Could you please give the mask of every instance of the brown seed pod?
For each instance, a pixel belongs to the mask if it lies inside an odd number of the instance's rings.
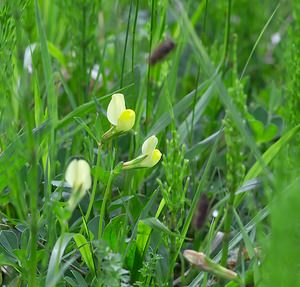
[[[149,63],[150,65],[154,65],[158,62],[164,59],[175,47],[175,43],[170,39],[166,39],[166,40],[159,45],[159,46],[154,49],[149,58]]]
[[[198,229],[202,228],[205,223],[207,216],[209,212],[209,201],[207,197],[204,193],[202,193],[200,198],[196,212],[194,216],[194,221],[193,219],[194,225],[194,227]]]

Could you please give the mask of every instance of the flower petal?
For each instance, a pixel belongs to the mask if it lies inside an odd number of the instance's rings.
[[[160,160],[162,156],[162,153],[157,149],[155,149],[152,154],[152,166],[156,165]]]
[[[91,186],[92,181],[91,176],[90,166],[87,161],[81,159],[77,161],[77,170],[78,182],[80,182],[81,187],[84,191],[88,190]]]
[[[142,146],[142,154],[150,154],[148,155],[152,154],[155,149],[158,142],[158,141],[157,137],[153,135],[153,136],[150,137],[146,140],[145,141]]]
[[[150,168],[154,166],[158,163],[161,158],[162,154],[161,153],[158,149],[156,149],[151,153],[153,154],[149,154],[139,165],[141,167],[143,167]]]
[[[120,116],[126,108],[125,105],[124,95],[122,94],[113,94],[110,102],[107,109],[107,117],[110,123],[116,126],[118,122],[118,120]]]
[[[71,161],[68,166],[65,173],[65,179],[69,185],[73,188],[74,184],[75,185],[77,177],[77,159],[75,159]]]
[[[26,69],[31,75],[33,71],[32,62],[32,55],[34,51],[37,46],[37,44],[35,43],[32,44],[26,47],[24,55],[24,60],[23,65],[24,69]]]
[[[134,111],[130,109],[126,109],[120,116],[117,123],[116,128],[117,131],[121,131],[124,132],[128,131],[134,126],[135,122],[135,113]]]
[[[65,175],[65,179],[68,183],[73,189],[77,189],[81,188],[82,191],[85,191],[91,187],[91,178],[90,167],[88,163],[84,160],[82,159],[76,160],[78,159],[73,159],[68,166]]]

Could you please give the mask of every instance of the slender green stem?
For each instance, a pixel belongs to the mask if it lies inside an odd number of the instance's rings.
[[[98,235],[98,239],[100,240],[102,236],[103,226],[104,217],[105,215],[106,205],[111,193],[111,188],[112,182],[114,175],[114,171],[112,170],[109,177],[102,203],[100,213],[99,224]]]
[[[31,214],[30,235],[30,247],[31,245],[30,252],[30,278],[31,286],[37,286],[36,280],[37,258],[37,237],[38,227],[37,223],[38,219],[37,196],[38,192],[38,188],[37,184],[33,184],[33,186],[31,186],[30,197],[31,198],[30,203]],[[36,159],[35,155],[33,155],[32,159],[34,163],[35,161],[34,174],[32,180],[33,181],[37,181],[37,166]]]
[[[30,246],[29,257],[30,262],[29,267],[29,280],[32,287],[38,286],[36,278],[38,258],[37,257],[38,226],[38,193],[39,189],[38,178],[38,159],[37,154],[38,146],[32,133],[32,130],[34,126],[34,115],[31,113],[25,113],[26,127],[28,135],[27,140],[27,144],[29,155],[29,162],[31,169],[27,187],[28,187],[30,202],[30,215],[29,219],[30,223],[30,239],[29,248]],[[31,102],[29,97],[24,96],[24,106],[29,108]]]
[[[136,7],[135,11],[133,27],[132,36],[132,73],[134,77],[134,64],[135,48],[135,40],[136,30],[137,22],[139,7],[139,0],[136,0]]]
[[[233,215],[233,208],[235,197],[235,191],[233,187],[230,191],[230,195],[226,209],[225,215],[224,228],[224,234],[222,252],[221,265],[226,266],[228,254],[229,242],[230,235],[230,231]]]
[[[124,48],[123,53],[122,68],[121,73],[120,88],[124,87],[123,86],[124,72],[125,64],[126,54],[128,39],[130,24],[132,9],[133,4],[133,0],[131,0],[130,4],[128,20],[127,22],[127,26],[125,40]]]
[[[147,87],[146,100],[146,123],[145,132],[147,133],[148,130],[147,130],[150,119],[150,117],[152,113],[152,97],[151,92],[152,94],[150,81],[151,75],[151,66],[152,65],[148,64]],[[155,9],[155,4],[156,0],[152,0],[151,13],[151,18],[150,35],[149,54],[150,54],[152,49],[154,29]]]
[[[95,199],[97,187],[98,182],[99,178],[99,172],[97,169],[100,165],[101,155],[101,147],[99,144],[98,150],[96,164],[96,174],[94,178],[94,179],[91,196],[88,207],[85,217],[85,221],[88,222],[89,217],[92,210]]]
[[[61,257],[61,253],[62,249],[64,236],[66,232],[66,228],[68,231],[68,220],[65,219],[65,220],[61,222],[61,234],[59,238],[60,238],[58,251],[58,255],[57,259]],[[56,260],[55,266],[55,270],[58,274],[59,271],[59,268],[60,264],[59,260]]]
[[[275,8],[273,12],[264,26],[259,35],[252,49],[244,67],[240,77],[240,81],[242,79],[245,73],[249,63],[255,51],[257,46],[261,39],[264,33],[271,22],[278,9],[280,6],[280,1]]]
[[[210,0],[205,0],[205,11],[203,21],[203,34],[205,34],[206,30],[206,22],[207,18],[208,6],[208,1]]]
[[[55,170],[54,168],[55,164],[55,155],[56,151],[55,146],[55,127],[58,121],[57,97],[55,91],[52,68],[50,56],[48,50],[47,40],[45,31],[43,26],[39,7],[38,0],[35,0],[35,7],[36,21],[38,29],[38,33],[41,46],[41,52],[43,67],[44,78],[46,83],[47,97],[47,105],[48,117],[51,122],[51,127],[48,140],[48,154],[49,154],[46,165],[45,170],[46,177],[45,178],[45,214],[47,214],[49,235],[47,244],[50,249],[54,242],[55,231],[54,233],[53,215],[53,211],[51,207],[51,202],[50,198],[52,190],[51,180],[53,177]],[[45,262],[47,261],[47,254],[44,258]]]
[[[82,22],[81,29],[82,27],[81,34],[81,42],[82,46],[81,53],[82,51],[81,68],[81,72],[84,77],[84,79],[82,82],[82,92],[83,98],[79,95],[80,98],[77,104],[79,105],[83,104],[86,100],[87,88],[88,84],[87,83],[87,73],[86,54],[87,45],[86,34],[86,22],[87,4],[85,3],[84,3],[82,8],[81,6],[82,12]]]
[[[199,67],[197,75],[196,84],[196,88],[193,101],[192,119],[191,125],[190,142],[191,146],[192,145],[193,139],[194,122],[195,114],[195,109],[197,97],[198,92],[198,88],[200,76],[200,67]]]
[[[228,53],[229,46],[230,30],[230,24],[231,12],[232,0],[228,0],[227,11],[226,23],[225,28],[224,45],[224,50],[222,58],[218,68],[221,69],[225,65]]]

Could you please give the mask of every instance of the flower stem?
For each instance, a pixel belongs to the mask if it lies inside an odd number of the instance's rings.
[[[90,214],[91,213],[94,202],[95,199],[97,186],[99,178],[99,172],[100,171],[96,170],[96,174],[95,175],[92,189],[91,198],[89,203],[87,212],[85,216],[85,221],[87,222],[89,218]],[[98,149],[96,165],[96,169],[100,164],[101,154],[101,145],[99,145]]]
[[[111,171],[106,188],[103,200],[101,207],[100,213],[99,224],[98,235],[98,239],[100,240],[102,236],[103,226],[104,217],[106,208],[106,204],[111,193],[111,188],[112,182],[114,175],[114,173],[115,172]]]
[[[229,245],[230,229],[232,221],[233,215],[233,207],[235,196],[235,190],[232,188],[230,192],[230,196],[228,202],[225,215],[224,230],[224,234],[222,252],[221,265],[226,266],[228,254]]]

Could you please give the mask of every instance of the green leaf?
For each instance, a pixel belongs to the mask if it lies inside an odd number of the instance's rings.
[[[253,112],[253,114],[252,112],[254,118],[263,123],[263,125],[266,125],[268,123],[268,119],[269,117],[268,112],[264,108],[260,106],[261,107],[256,108]]]
[[[255,136],[257,144],[258,143],[262,143],[271,141],[276,135],[278,131],[278,127],[274,124],[272,123],[266,126],[264,126],[264,125],[261,121],[251,118],[248,122],[250,125],[253,132]]]
[[[17,276],[6,286],[9,287],[20,287],[21,285],[21,276]]]
[[[278,127],[274,124],[270,123],[272,124],[270,124],[265,127],[263,136],[261,140],[261,142],[268,142],[272,140],[276,135],[278,131]]]
[[[90,235],[93,238],[97,238],[99,225],[99,220],[100,216],[98,215],[96,216],[89,221],[87,225]]]
[[[88,285],[82,275],[78,272],[74,270],[71,271],[74,276],[76,280],[78,285],[76,286],[81,287],[88,287]]]
[[[131,271],[132,280],[135,280],[138,276],[138,270],[141,268],[143,260],[148,244],[152,229],[147,225],[140,220],[147,216],[151,208],[155,202],[159,190],[155,190],[152,194],[149,200],[140,213],[139,219],[136,224],[133,230],[131,240],[126,249],[124,257],[128,267]],[[161,203],[159,209],[161,213]],[[156,214],[157,218],[159,215],[157,212]],[[136,240],[132,239],[136,236]]]
[[[73,287],[79,287],[78,283],[77,282],[76,283],[74,279],[68,276],[66,276],[65,275],[64,280]]]
[[[59,272],[60,268],[59,267],[65,249],[70,241],[73,237],[74,234],[70,233],[66,233],[62,235],[61,235],[56,242],[54,247],[52,251],[48,267],[45,286],[50,287],[54,287],[63,275],[63,273]]]
[[[226,287],[240,287],[240,286],[237,282],[231,281],[224,286]]]
[[[16,260],[12,258],[8,258],[6,255],[1,252],[0,251],[0,266],[5,266],[5,265],[13,267],[15,270],[19,271],[20,268],[18,264],[16,264]],[[1,248],[0,250],[1,251]]]
[[[7,230],[2,230],[4,231],[0,231],[0,244],[10,255],[14,257],[13,251],[19,248],[18,239],[16,235],[13,231]]]
[[[265,164],[268,165],[275,157],[278,154],[282,147],[284,147],[293,137],[299,130],[300,129],[300,125],[298,125],[292,129],[282,136],[279,140],[269,147],[267,151],[263,154],[262,158]],[[248,181],[255,178],[260,175],[260,174],[263,170],[263,168],[262,164],[258,161],[257,161],[248,172],[244,180],[244,182]]]
[[[147,225],[153,229],[164,233],[171,236],[175,236],[175,237],[179,236],[179,235],[169,230],[167,226],[164,224],[158,219],[154,217],[150,217],[152,218],[147,218],[142,220],[143,223]]]
[[[148,244],[150,236],[152,229],[149,225],[140,220],[138,224],[137,233],[137,237],[136,242],[137,250],[139,253],[141,257],[143,257],[146,249],[146,247]]]
[[[133,198],[135,197],[132,195],[127,195],[129,196],[124,196],[111,202],[109,206],[109,208],[120,206],[121,206],[125,205],[123,204],[129,201]]]
[[[255,135],[255,138],[258,140],[263,136],[264,132],[264,126],[262,122],[258,120],[252,119],[247,122],[250,124],[252,130]]]
[[[90,271],[92,271],[95,275],[95,268],[92,254],[91,247],[91,246],[86,239],[82,234],[81,234],[78,233],[73,236],[74,240],[79,250],[84,261],[88,267]]]
[[[106,184],[108,181],[110,175],[110,171],[106,171],[102,166],[94,166],[92,169],[92,173],[95,177],[96,174],[98,174],[99,180],[104,184]]]
[[[48,41],[47,40],[47,45],[49,52],[53,58],[54,57],[61,65],[66,66],[66,61],[64,56],[60,49],[58,48],[52,43]]]
[[[126,226],[127,221],[126,218],[126,214],[120,214],[112,219],[107,225],[105,228],[103,235],[103,239],[108,243],[110,248],[115,252],[117,252],[121,253],[122,249],[123,236],[122,235],[123,230],[122,226]]]
[[[137,253],[137,251],[136,253],[137,247],[136,240],[131,240],[130,244],[128,246],[127,257],[126,255],[125,262],[125,267],[130,270],[134,270],[133,269],[135,262],[135,257]]]

